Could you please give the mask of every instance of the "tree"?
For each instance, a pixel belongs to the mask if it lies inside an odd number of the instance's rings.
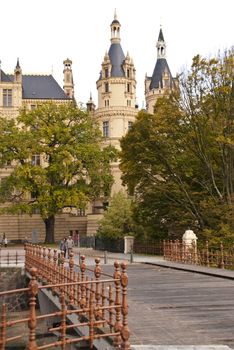
[[[126,197],[126,194],[120,191],[120,192],[114,194],[110,201],[110,204],[107,210],[104,214],[104,217],[99,221],[98,235],[104,238],[109,238],[113,239],[121,238],[127,234],[132,233],[133,229],[132,208],[132,200]]]
[[[207,229],[217,233],[223,231],[223,227],[233,235],[234,231],[233,219],[234,201],[234,101],[233,74],[234,58],[232,50],[217,58],[205,59],[198,56],[194,57],[191,69],[188,73],[180,76],[178,82],[178,88],[167,97],[159,98],[156,104],[154,116],[141,110],[132,129],[122,140],[121,166],[124,183],[128,185],[130,192],[135,194],[141,220],[159,230],[171,232],[177,227],[183,227],[191,226],[204,233]]]
[[[46,103],[31,111],[23,109],[15,120],[10,120],[1,117],[0,124],[0,166],[4,167],[7,162],[13,164],[12,173],[1,182],[0,193],[0,201],[7,204],[1,210],[13,213],[27,213],[31,214],[38,209],[45,224],[46,232],[45,243],[54,242],[54,231],[55,215],[65,208],[85,208],[87,202],[95,198],[108,195],[112,182],[112,176],[110,172],[109,164],[115,155],[115,150],[111,147],[101,150],[99,144],[101,137],[98,127],[87,113],[76,108],[73,103],[62,104]]]

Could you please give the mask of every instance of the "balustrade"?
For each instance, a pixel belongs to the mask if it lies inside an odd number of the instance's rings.
[[[17,324],[24,323],[28,324],[28,335],[27,350],[50,349],[53,345],[65,350],[67,344],[77,343],[85,340],[89,342],[90,349],[92,349],[96,339],[106,338],[112,341],[114,347],[123,350],[130,350],[129,338],[127,293],[128,279],[126,271],[126,264],[114,263],[114,276],[103,273],[100,264],[100,259],[96,257],[94,269],[87,268],[85,261],[85,256],[80,256],[80,264],[75,264],[73,252],[71,252],[68,260],[64,258],[64,253],[58,255],[58,251],[50,248],[42,247],[26,243],[25,248],[25,268],[31,279],[27,288],[13,291],[0,292],[0,299],[4,300],[10,294],[28,292],[29,304],[29,313],[27,318],[8,321],[7,302],[2,302],[0,328],[0,350],[4,350],[10,341],[23,336],[22,334],[12,337],[7,337],[7,329]],[[48,340],[48,344],[38,346],[37,333],[38,320],[47,320],[55,316],[61,318],[58,326],[49,328],[49,332],[58,332],[59,336],[57,341],[52,343]],[[36,301],[39,290],[42,293],[44,289],[60,302],[60,310],[54,313],[38,315],[36,311]],[[68,330],[79,328],[81,335],[85,325],[89,330],[87,335],[84,330],[83,336],[74,335],[72,338],[67,335]],[[76,315],[78,322],[70,324],[67,321],[71,315]]]

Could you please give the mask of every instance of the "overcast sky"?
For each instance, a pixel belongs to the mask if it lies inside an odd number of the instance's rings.
[[[115,7],[121,26],[121,42],[124,53],[128,51],[134,61],[137,75],[137,98],[140,108],[144,97],[144,78],[146,72],[151,77],[157,57],[155,47],[161,23],[167,47],[167,58],[173,77],[185,67],[189,67],[193,56],[197,54],[208,56],[226,48],[230,48],[234,43],[234,0],[143,0],[85,0],[8,0],[0,2],[0,17],[1,49],[0,53],[1,67],[7,73],[12,73],[16,64],[17,57],[19,57],[23,74],[50,74],[53,70],[53,75],[60,85],[63,86],[63,60],[68,57],[73,61],[73,73],[75,85],[75,96],[77,100],[86,103],[91,90],[95,102],[97,102],[96,84],[104,55],[110,45],[110,24],[113,20]]]

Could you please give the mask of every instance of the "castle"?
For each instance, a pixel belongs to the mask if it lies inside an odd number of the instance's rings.
[[[99,78],[96,83],[98,94],[97,109],[91,97],[87,103],[87,109],[98,123],[103,134],[102,146],[110,144],[119,149],[121,139],[133,125],[138,109],[136,102],[136,72],[133,61],[129,54],[125,55],[121,45],[121,25],[115,13],[114,18],[110,26],[111,32],[111,44],[103,59]],[[74,87],[72,67],[72,60],[66,59],[63,63],[64,84],[62,89],[51,75],[24,75],[20,66],[19,58],[13,74],[7,74],[0,68],[0,114],[8,118],[15,118],[20,108],[24,106],[29,109],[34,109],[37,105],[47,101],[53,101],[57,103],[62,103],[74,100]],[[145,91],[146,109],[149,113],[153,113],[157,98],[168,93],[175,85],[175,80],[172,76],[166,58],[166,45],[163,34],[161,27],[157,43],[157,58],[152,77],[145,76]],[[57,226],[55,230],[57,239],[64,235],[64,230],[69,231],[78,230],[82,234],[94,235],[102,207],[102,203],[98,200],[89,206],[86,213],[81,215],[71,216],[65,213],[56,218]],[[40,238],[44,233],[44,227],[39,214],[34,214],[32,218],[25,215],[20,216],[0,216],[0,232],[10,232],[9,237],[13,239],[20,239],[26,235],[30,237],[32,230],[36,228]],[[121,174],[118,161],[111,165],[114,182],[112,189],[112,194],[122,189]],[[9,175],[11,171],[11,165],[7,165],[0,170],[0,180]],[[35,155],[35,162],[40,165],[40,155]]]

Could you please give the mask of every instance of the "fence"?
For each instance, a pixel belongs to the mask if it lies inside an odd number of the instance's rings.
[[[118,252],[123,253],[124,251],[124,239],[104,239],[97,237],[96,236],[95,243],[95,249],[100,250],[104,250],[112,252]]]
[[[177,241],[164,241],[163,243],[164,259],[166,260],[191,264],[201,265],[209,267],[213,267],[229,269],[234,269],[234,253],[233,249],[225,250],[222,243],[217,247],[210,246],[208,240],[203,247],[197,247],[195,243],[193,243],[189,246],[183,242]]]
[[[133,251],[135,253],[142,254],[159,255],[163,255],[163,241],[147,241],[149,240],[144,241],[134,240]]]
[[[22,333],[11,338],[7,336],[7,329],[17,324],[27,323],[29,331],[27,350],[48,349],[55,346],[65,350],[67,344],[76,344],[83,341],[88,341],[90,350],[94,345],[94,341],[101,338],[110,339],[114,348],[125,350],[130,350],[128,320],[127,290],[128,280],[125,263],[120,264],[117,262],[114,263],[114,272],[113,276],[103,273],[100,266],[100,258],[95,258],[95,269],[86,268],[85,257],[81,255],[81,261],[80,265],[75,265],[72,251],[70,254],[69,260],[65,260],[63,252],[59,258],[58,251],[50,248],[25,244],[25,269],[31,274],[31,279],[28,287],[23,289],[3,292],[0,293],[0,297],[4,298],[15,293],[28,293],[29,297],[29,314],[26,318],[15,320],[7,320],[7,306],[5,302],[1,303],[0,344],[0,350],[4,350],[9,342],[22,337]],[[58,326],[49,328],[49,332],[58,332],[59,336],[56,342],[49,342],[46,345],[38,346],[36,336],[38,320],[53,318],[54,316],[61,318]],[[39,315],[36,314],[36,300],[39,291],[49,290],[52,296],[57,296],[60,304],[60,310],[54,313]],[[67,332],[72,329],[84,329],[88,327],[88,334],[76,336],[71,339],[67,337]],[[67,319],[72,315],[76,315],[77,319],[77,323],[67,324]]]

